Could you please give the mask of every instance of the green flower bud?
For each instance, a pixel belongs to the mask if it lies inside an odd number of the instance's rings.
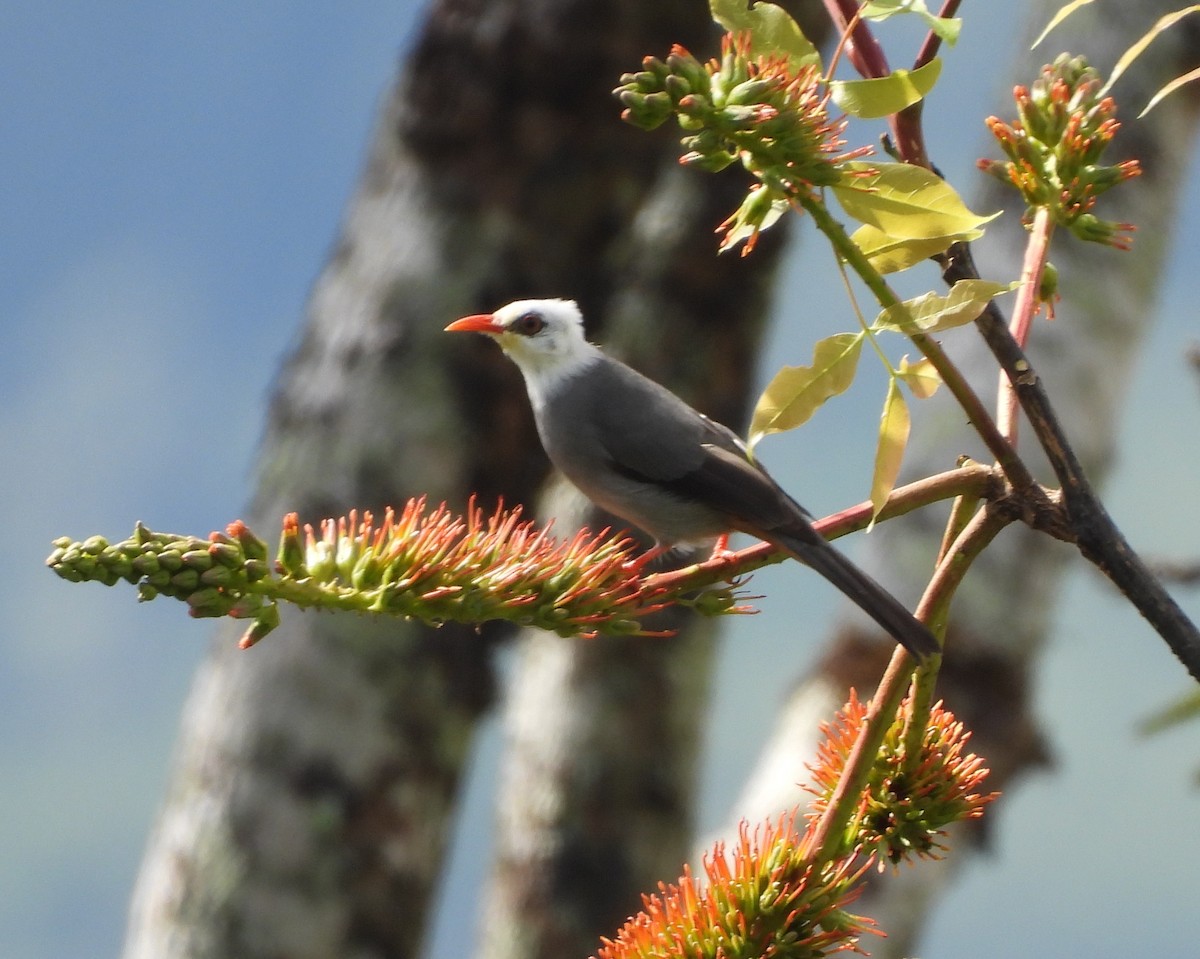
[[[741,82],[732,89],[726,99],[726,105],[738,105],[755,104],[763,102],[766,94],[773,88],[774,84],[770,80],[753,79]]]
[[[680,122],[683,123],[683,118],[686,117],[698,120],[704,120],[714,111],[711,101],[701,94],[691,93],[679,100],[676,106],[681,115]]]
[[[95,556],[99,554],[110,545],[104,537],[96,535],[88,538],[81,545],[83,552]]]
[[[725,138],[712,129],[704,129],[695,135],[683,138],[682,144],[685,149],[703,157],[720,154],[728,155]],[[692,163],[696,161],[685,157],[683,162]]]
[[[239,569],[244,563],[244,554],[239,545],[233,543],[215,542],[210,544],[207,551],[216,563],[231,569]]]
[[[247,559],[243,565],[243,572],[246,578],[247,582],[254,583],[268,576],[271,571],[270,565],[266,560],[252,559]]]
[[[220,590],[214,587],[197,590],[189,594],[185,601],[190,608],[192,615],[196,617],[215,617],[224,615],[232,603]]]
[[[670,70],[671,74],[679,77],[686,82],[690,89],[697,91],[709,91],[711,80],[707,70],[695,57],[678,47],[666,60],[666,67]]]
[[[200,580],[201,584],[211,587],[227,587],[239,579],[234,571],[225,566],[215,565],[210,569],[201,573]]]
[[[141,581],[159,590],[162,590],[170,585],[172,573],[165,569],[159,569],[143,577]]]
[[[246,560],[267,560],[270,554],[268,544],[252,532],[242,521],[238,520],[228,527],[229,535],[239,544]]]
[[[733,105],[725,107],[722,111],[722,117],[733,127],[744,129],[751,128],[758,124],[760,120],[764,118],[763,108],[761,106],[749,105],[741,106]],[[761,132],[769,133],[769,130],[765,129]]]
[[[98,566],[95,557],[81,552],[71,561],[71,567],[79,573],[84,579],[90,579],[94,577]]]
[[[657,79],[661,83],[670,72],[670,67],[657,57],[647,55],[642,62],[643,70]]]
[[[159,571],[160,565],[158,556],[155,553],[149,552],[136,557],[132,562],[133,568],[144,575],[148,575]]]
[[[728,588],[717,588],[704,590],[690,602],[697,611],[705,615],[719,615],[727,613],[735,605],[736,600],[733,590]]]
[[[1047,261],[1044,266],[1038,292],[1038,301],[1045,303],[1052,303],[1058,295],[1058,270],[1052,263]]]
[[[280,614],[278,608],[274,603],[264,606],[252,624],[243,635],[239,642],[239,647],[244,650],[249,648],[258,642],[280,624]]]
[[[181,558],[182,566],[202,572],[211,568],[213,564],[213,558],[207,548],[196,549],[192,548],[182,554]]]
[[[199,572],[194,569],[183,569],[171,576],[170,582],[184,592],[190,592],[196,589],[199,584]]]
[[[86,579],[83,574],[71,564],[50,564],[54,569],[55,573],[61,578],[69,582],[82,582]]]
[[[736,155],[726,152],[718,152],[706,154],[691,152],[684,155],[681,159],[681,163],[709,172],[719,172],[726,168],[736,160]]]
[[[665,78],[664,86],[664,90],[672,102],[677,103],[683,98],[692,93],[693,89],[687,80],[677,74],[672,74]],[[705,92],[702,87],[701,93]]]

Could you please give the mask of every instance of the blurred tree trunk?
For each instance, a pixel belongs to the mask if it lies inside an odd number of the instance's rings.
[[[517,374],[490,343],[453,341],[440,332],[448,320],[523,296],[574,296],[597,331],[619,316],[624,338],[658,363],[653,375],[707,390],[711,409],[736,418],[742,411],[777,237],[751,261],[712,257],[712,228],[732,208],[739,183],[700,177],[680,195],[674,132],[647,135],[620,123],[610,88],[648,52],[664,53],[674,41],[705,51],[716,38],[704,4],[689,0],[439,0],[432,7],[403,74],[384,103],[362,180],[349,206],[339,241],[311,296],[305,328],[279,379],[269,411],[251,523],[267,531],[290,509],[311,521],[356,507],[377,510],[421,493],[462,505],[471,490],[491,501],[529,502],[547,473]],[[236,627],[222,628],[188,702],[172,782],[137,883],[124,955],[129,959],[415,956],[420,948],[476,723],[494,698],[493,646],[505,633],[311,614],[287,616],[280,630],[248,653],[235,650]],[[697,711],[702,674],[670,678],[673,670],[691,671],[709,641],[681,620],[680,667],[666,646],[567,643],[567,649],[608,660],[605,672],[653,687],[648,718],[674,717],[636,764],[658,755],[680,757],[660,793],[638,784],[645,768],[627,770],[631,786],[613,801],[632,802],[645,821],[686,820],[696,728],[678,718]],[[609,879],[600,903],[596,884],[578,883],[589,941],[636,905],[636,894],[685,857],[686,829],[642,833],[626,872]],[[605,827],[583,838],[590,867],[597,846],[612,842],[624,812],[604,799]],[[563,942],[586,951],[575,927]]]
[[[1101,486],[1113,456],[1114,433],[1128,381],[1150,326],[1196,126],[1196,97],[1190,90],[1168,99],[1143,120],[1133,120],[1152,94],[1170,79],[1196,67],[1200,41],[1194,19],[1184,21],[1158,39],[1151,53],[1140,58],[1116,87],[1124,124],[1113,150],[1115,158],[1140,157],[1145,174],[1102,198],[1103,217],[1139,224],[1133,248],[1128,254],[1060,236],[1050,256],[1059,269],[1063,298],[1057,321],[1036,323],[1028,352],[1090,477]],[[947,654],[937,692],[974,733],[971,746],[992,768],[989,787],[1001,789],[1046,760],[1042,735],[1030,710],[1029,683],[1037,652],[1044,646],[1072,549],[1019,526],[1006,531],[974,566],[955,600]],[[842,704],[850,685],[869,696],[891,653],[892,642],[843,623],[818,671],[797,686],[729,819],[725,834],[732,835],[740,817],[759,822],[807,800],[795,781],[817,746],[814,717],[828,716]],[[1170,0],[1136,4],[1102,0],[1072,15],[1044,44],[1012,66],[1010,83],[1030,84],[1045,61],[1061,50],[1084,55],[1106,76],[1119,55],[1160,16],[1178,6]],[[966,860],[969,847],[959,841],[943,867],[912,869],[883,881],[860,904],[863,912],[877,918],[889,938],[870,944],[873,956],[890,959],[913,954],[931,903]],[[916,603],[943,533],[944,511],[925,510],[883,525],[868,539],[866,565],[901,596]],[[905,462],[909,479],[947,469],[963,451],[982,458],[986,455],[962,428],[961,410],[944,401],[914,409],[913,443]],[[1016,193],[988,179],[986,192],[972,208],[1007,211],[974,250],[982,275],[990,279],[1019,277],[1025,242]],[[969,328],[946,338],[949,349],[983,396],[995,394],[996,364],[976,334]],[[1061,3],[1034,3],[1028,11],[1031,41]],[[1037,464],[1036,442],[1024,423],[1020,447]],[[997,104],[993,112],[1007,118],[1015,111],[1010,100]],[[979,155],[999,156],[995,144],[981,139]],[[1048,467],[1041,478],[1054,482]]]

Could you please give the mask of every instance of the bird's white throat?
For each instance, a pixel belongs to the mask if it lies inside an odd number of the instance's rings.
[[[536,412],[540,412],[574,380],[603,358],[598,347],[585,341],[586,351],[581,350],[569,358],[542,354],[531,357],[518,358],[512,351],[508,351],[523,374],[531,404]]]

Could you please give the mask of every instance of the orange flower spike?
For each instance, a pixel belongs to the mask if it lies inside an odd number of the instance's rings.
[[[429,512],[423,499],[413,499],[399,511],[387,509],[379,521],[373,512],[356,510],[302,527],[296,513],[285,516],[275,564],[266,563],[266,546],[240,522],[206,540],[155,533],[139,526],[127,546],[59,541],[48,563],[58,574],[75,582],[91,579],[110,585],[121,580],[137,584],[143,600],[163,595],[185,601],[194,615],[254,618],[254,642],[278,622],[277,601],[318,608],[386,612],[440,622],[451,619],[467,622],[506,617],[568,634],[573,632],[644,633],[639,620],[679,599],[664,589],[647,589],[624,569],[624,560],[635,550],[631,541],[580,531],[561,544],[514,509],[485,513],[474,505],[463,518],[451,513],[444,503]],[[161,565],[201,553],[206,564],[192,582],[169,580],[158,573]]]

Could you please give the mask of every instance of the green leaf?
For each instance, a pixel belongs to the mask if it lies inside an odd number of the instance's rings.
[[[890,383],[881,418],[880,429],[872,480],[870,497],[873,508],[873,522],[886,503],[895,485],[901,466],[910,431],[911,422],[907,404],[899,387],[897,380],[893,378]]]
[[[901,360],[897,373],[898,377],[903,380],[915,397],[919,399],[927,399],[933,396],[943,381],[928,357],[922,357],[914,363],[910,363],[906,354]]]
[[[913,71],[899,69],[885,77],[846,81],[834,81],[830,83],[832,97],[838,107],[848,114],[865,119],[873,119],[892,115],[921,100],[934,86],[940,74],[942,63],[941,58],[934,57],[930,62]]]
[[[956,43],[962,26],[962,20],[958,18],[947,18],[939,17],[930,12],[923,0],[873,0],[862,5],[859,11],[864,19],[882,21],[898,14],[911,13],[920,17],[931,31],[938,35],[944,42],[952,46]]]
[[[880,313],[871,329],[877,331],[890,330],[904,333],[913,332],[934,333],[970,323],[982,312],[994,296],[1013,290],[1019,283],[1007,284],[981,280],[961,280],[956,283],[946,295],[930,292],[903,302],[900,306],[887,308]]]
[[[946,251],[955,242],[970,242],[982,236],[982,231],[974,230],[961,234],[925,239],[899,238],[891,236],[865,223],[855,231],[851,238],[878,272],[885,275],[901,271]]]
[[[1188,693],[1182,698],[1139,723],[1139,732],[1144,735],[1154,734],[1187,722],[1193,721],[1200,717],[1200,691],[1193,691]]]
[[[1055,27],[1080,8],[1094,2],[1094,0],[1072,0],[1057,12],[1032,45],[1031,49],[1036,48]]]
[[[1099,94],[1101,96],[1106,94],[1125,71],[1145,50],[1157,36],[1191,13],[1200,11],[1200,5],[1193,5],[1161,17],[1146,33],[1127,49],[1117,62]]]
[[[1187,73],[1176,78],[1160,88],[1149,101],[1144,109],[1139,113],[1138,118],[1144,117],[1155,105],[1175,90],[1192,81],[1200,78],[1200,66]]]
[[[752,448],[764,435],[796,428],[806,422],[820,406],[830,398],[845,391],[853,381],[864,337],[862,332],[835,334],[815,344],[812,367],[785,367],[775,375],[758,401],[749,430],[749,444]]]
[[[820,55],[815,46],[805,37],[800,28],[788,13],[777,5],[764,2],[752,2],[748,8],[745,0],[710,0],[710,9],[713,19],[730,34],[737,34],[748,30],[751,34],[751,57],[756,57],[773,54],[785,54],[792,69],[810,63],[821,70]]]
[[[974,230],[999,215],[981,216],[970,211],[955,191],[943,180],[925,168],[903,163],[870,163],[851,161],[841,165],[843,180],[831,188],[843,210],[855,219],[868,224],[893,237],[915,239],[956,236]]]

